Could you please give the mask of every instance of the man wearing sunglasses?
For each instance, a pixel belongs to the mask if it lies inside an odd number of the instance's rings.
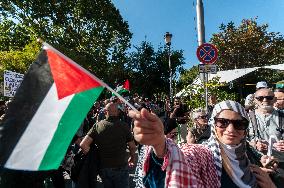
[[[282,127],[282,121],[280,124],[279,118],[280,120],[279,112],[273,108],[273,106],[276,100],[274,93],[269,88],[265,88],[258,90],[255,94],[255,101],[256,107],[255,111],[250,113],[250,121],[249,134],[252,145],[256,147],[256,149],[260,151],[265,154],[267,153],[268,149],[268,142],[271,135],[276,136],[278,140],[273,146],[274,146],[272,153],[275,157],[282,158],[284,163],[284,157],[281,157],[282,155],[284,156],[284,148],[283,133],[279,129],[279,127]]]
[[[201,143],[206,140],[210,137],[211,131],[210,127],[208,124],[208,116],[206,112],[203,108],[196,108],[198,109],[194,109],[191,114],[191,118],[193,123],[193,126],[189,128],[187,136],[187,143]]]
[[[246,97],[245,102],[245,107],[246,111],[253,110],[255,109],[255,105],[254,101],[255,93],[254,94],[250,94]],[[264,88],[268,88],[268,86],[266,82],[265,81],[261,81],[257,83],[256,86],[256,91],[261,89]]]

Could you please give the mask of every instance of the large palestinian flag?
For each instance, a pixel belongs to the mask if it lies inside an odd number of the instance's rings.
[[[87,113],[101,93],[103,89],[101,81],[67,57],[56,50],[49,46],[45,46],[43,51],[39,55],[35,63],[32,64],[27,73],[13,100],[8,107],[8,110],[0,126],[0,165],[10,169],[31,170],[49,170],[58,168],[73,137],[80,126]]]

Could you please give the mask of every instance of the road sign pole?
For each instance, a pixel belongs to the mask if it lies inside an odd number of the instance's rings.
[[[202,0],[197,0],[196,8],[197,16],[197,21],[198,39],[198,44],[199,46],[205,43],[205,34],[204,17],[204,11],[203,4]],[[200,73],[201,81],[202,79],[204,83],[205,93],[205,106],[207,112],[208,110],[208,90],[207,85],[208,79],[208,75],[205,71],[205,73]]]
[[[197,52],[196,53],[199,60],[205,65],[204,78],[203,80],[205,92],[205,105],[207,113],[208,111],[208,73],[213,72],[213,71],[211,70],[215,68],[211,65],[216,61],[218,56],[218,52],[217,48],[213,45],[208,43],[204,43],[197,48]],[[216,66],[215,69],[216,71]]]
[[[208,85],[207,87],[208,83],[207,85],[208,81],[208,74],[206,71],[205,76],[205,106],[207,114],[208,112]]]

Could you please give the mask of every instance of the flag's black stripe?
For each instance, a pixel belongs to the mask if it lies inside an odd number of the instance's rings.
[[[29,69],[23,80],[21,85],[17,91],[15,96],[12,102],[8,105],[8,109],[4,118],[0,126],[0,165],[3,166],[8,159],[17,143],[29,124],[29,123],[36,112],[47,93],[52,85],[53,81],[49,65],[47,61],[46,51],[42,51],[39,55],[35,63],[32,64]]]

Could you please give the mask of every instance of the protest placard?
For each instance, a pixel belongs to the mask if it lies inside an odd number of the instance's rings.
[[[25,74],[16,73],[18,72],[13,72],[8,70],[4,70],[4,96],[9,97],[14,97],[15,94],[23,79],[24,75]]]

